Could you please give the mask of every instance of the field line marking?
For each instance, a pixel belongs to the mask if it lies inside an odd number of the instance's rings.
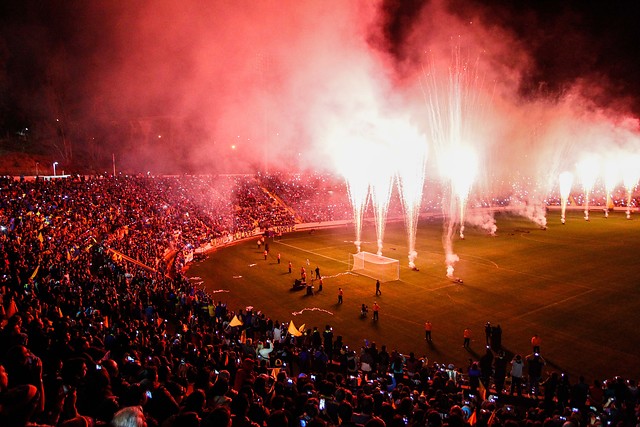
[[[596,291],[596,289],[589,289],[579,294],[571,296],[559,301],[554,302],[522,314],[509,319],[517,319],[525,317],[530,315],[550,308],[558,305],[566,303],[566,302]]]
[[[294,249],[303,252],[309,253],[327,259],[337,262],[345,264],[349,264],[347,262],[324,255],[318,253],[310,250],[304,249],[301,248],[296,246],[281,242],[277,242],[280,244]]]
[[[449,287],[463,286],[463,285],[456,283],[453,283],[445,285],[439,287],[430,289],[425,289],[428,290],[430,292],[438,291],[444,289],[451,288]]]
[[[496,269],[500,269],[499,265],[495,262],[487,258],[473,255],[458,255],[463,257],[459,258],[462,260],[464,259],[473,258],[477,260],[483,261],[484,263],[488,263],[493,265]],[[483,263],[476,261],[474,263],[482,265]]]

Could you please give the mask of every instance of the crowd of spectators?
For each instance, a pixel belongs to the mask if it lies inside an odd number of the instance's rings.
[[[344,180],[334,175],[328,174],[293,174],[275,173],[261,176],[261,182],[271,192],[278,195],[287,205],[291,206],[298,216],[306,223],[325,222],[347,220],[353,216],[353,211],[348,196]]]
[[[295,215],[292,209],[288,209],[286,204],[281,203],[275,199],[271,192],[265,191],[256,178],[250,178],[244,180],[236,185],[237,196],[239,211],[236,217],[238,222],[241,222],[250,229],[260,228],[265,229],[275,225],[289,225],[295,223]]]
[[[260,183],[271,193],[276,195],[294,210],[300,220],[305,223],[340,221],[351,220],[353,216],[353,211],[349,196],[347,184],[343,178],[329,173],[273,173],[259,176]],[[468,202],[470,208],[507,208],[522,213],[524,205],[537,205],[542,211],[551,206],[560,206],[562,201],[558,190],[542,188],[531,180],[524,179],[512,182],[496,194],[473,193]],[[446,187],[440,181],[426,179],[421,204],[421,213],[442,213]],[[589,194],[589,206],[602,209],[607,205],[607,196],[604,187],[596,186]],[[388,218],[398,219],[404,217],[402,204],[398,192],[393,190],[388,207]],[[615,207],[626,207],[629,201],[627,190],[622,187],[617,187],[610,196],[610,204]],[[575,206],[586,206],[585,193],[578,191],[573,193],[568,205]],[[632,197],[630,207],[638,206],[638,201]],[[370,204],[365,215],[371,217],[373,213]]]
[[[236,427],[394,426],[535,425],[635,425],[638,421],[638,390],[635,383],[618,377],[606,383],[570,382],[568,376],[550,375],[543,383],[539,400],[532,389],[515,398],[503,392],[504,353],[488,349],[486,357],[462,369],[440,365],[371,343],[352,350],[328,324],[324,330],[310,328],[300,336],[289,334],[288,325],[257,311],[232,310],[171,268],[171,254],[185,245],[199,246],[230,234],[238,238],[258,227],[291,227],[292,213],[263,191],[259,182],[248,177],[118,177],[98,177],[47,181],[0,180],[0,426],[89,426]],[[230,198],[211,197],[230,193]]]

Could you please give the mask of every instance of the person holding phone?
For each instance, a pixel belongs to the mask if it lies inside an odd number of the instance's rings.
[[[144,379],[139,384],[143,388],[146,401],[144,407],[144,411],[148,414],[160,424],[170,417],[176,414],[180,411],[180,406],[168,390],[159,381],[157,368],[153,366],[147,366],[143,372]]]
[[[511,371],[511,379],[512,377],[510,393],[512,395],[516,393],[520,396],[522,395],[522,380],[524,365],[522,358],[518,353],[514,358],[511,363],[512,366]]]

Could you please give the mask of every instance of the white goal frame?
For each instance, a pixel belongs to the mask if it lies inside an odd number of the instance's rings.
[[[387,282],[399,280],[400,266],[399,260],[382,256],[372,253],[362,251],[356,254],[349,254],[349,261],[348,266],[351,273],[357,274],[375,279],[381,282]]]

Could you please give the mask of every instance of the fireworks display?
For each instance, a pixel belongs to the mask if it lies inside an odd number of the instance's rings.
[[[435,155],[441,175],[449,189],[443,197],[444,230],[443,239],[447,276],[453,276],[453,265],[458,259],[453,250],[453,236],[455,227],[459,225],[459,237],[464,239],[464,216],[469,193],[476,177],[478,165],[477,155],[473,147],[486,147],[485,139],[488,135],[485,119],[489,100],[484,90],[483,83],[474,65],[466,62],[460,57],[460,53],[456,51],[453,60],[446,73],[432,64],[423,77],[423,89],[427,109],[426,113],[430,139],[435,149]]]
[[[46,142],[57,157],[54,161],[72,172],[120,170],[125,173],[196,174],[327,171],[344,177],[353,212],[356,251],[361,251],[363,219],[375,219],[377,254],[383,253],[385,224],[394,190],[402,203],[407,233],[409,267],[415,267],[418,218],[427,190],[434,192],[442,209],[444,264],[451,278],[458,258],[454,250],[455,239],[469,238],[465,227],[478,227],[492,235],[497,233],[492,201],[507,200],[501,207],[528,218],[543,229],[547,226],[546,209],[561,188],[562,223],[571,190],[557,180],[564,170],[576,175],[581,194],[574,194],[588,221],[595,193],[604,185],[606,194],[605,216],[614,205],[626,209],[628,219],[635,208],[634,194],[640,175],[640,84],[640,60],[632,54],[638,30],[636,15],[619,2],[606,2],[594,9],[589,2],[576,2],[553,9],[544,2],[463,2],[456,8],[441,0],[404,2],[391,0],[332,2],[286,0],[250,2],[141,1],[135,2],[41,2],[32,11],[25,1],[4,9],[0,36],[8,59],[1,76],[3,96],[2,131],[22,150]],[[596,32],[589,28],[594,21],[600,23]]]

